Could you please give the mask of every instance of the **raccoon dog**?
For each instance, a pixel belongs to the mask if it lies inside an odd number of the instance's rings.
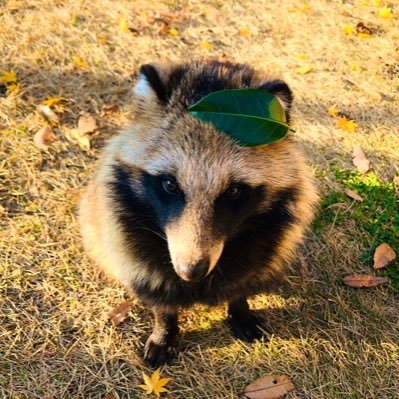
[[[293,96],[287,84],[279,80],[272,80],[245,65],[214,61],[206,63],[199,62],[173,66],[142,65],[134,91],[134,125],[113,138],[105,148],[98,167],[81,202],[80,211],[81,231],[87,251],[107,272],[153,309],[155,321],[153,331],[146,343],[144,357],[149,366],[156,367],[169,359],[178,336],[178,310],[199,303],[210,305],[228,302],[228,325],[239,339],[250,341],[260,337],[259,322],[249,309],[247,297],[273,289],[286,273],[313,215],[313,210],[317,197],[310,173],[299,150],[291,138],[256,147],[241,146],[209,124],[196,120],[186,109],[209,93],[223,89],[258,88],[271,92],[279,99],[288,116]]]

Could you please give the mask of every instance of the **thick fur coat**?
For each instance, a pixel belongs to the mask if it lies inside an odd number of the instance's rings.
[[[176,315],[177,308],[199,303],[214,305],[227,301],[234,311],[234,303],[244,303],[246,297],[271,290],[287,272],[312,218],[317,197],[310,172],[299,149],[290,137],[272,144],[255,147],[243,147],[211,126],[194,118],[187,112],[187,108],[209,93],[219,90],[251,87],[264,89],[276,95],[285,108],[288,118],[292,99],[291,91],[284,82],[266,77],[247,66],[214,61],[164,67],[145,65],[141,68],[135,91],[135,115],[133,125],[113,138],[105,148],[97,169],[81,202],[80,213],[81,229],[86,249],[105,271],[137,295],[141,300],[155,309],[156,326],[161,314]],[[193,265],[204,269],[200,279],[189,281],[195,270]],[[166,360],[157,354],[153,366]],[[164,340],[156,344],[169,346]],[[177,325],[172,333],[177,334]]]

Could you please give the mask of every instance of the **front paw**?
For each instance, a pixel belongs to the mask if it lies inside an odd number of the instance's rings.
[[[235,337],[241,340],[248,342],[252,342],[261,338],[263,334],[261,328],[261,323],[259,319],[251,313],[247,313],[243,318],[243,315],[238,316],[236,315],[229,315],[227,321],[229,327]]]
[[[144,351],[144,360],[150,367],[155,369],[170,361],[174,357],[176,350],[177,340],[177,336],[164,340],[160,342],[153,333],[147,340]]]

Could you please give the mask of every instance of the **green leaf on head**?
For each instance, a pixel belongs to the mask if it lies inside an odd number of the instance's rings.
[[[289,128],[284,110],[276,96],[262,89],[228,89],[211,93],[187,109],[192,116],[202,121],[210,123],[217,129],[228,135],[234,139],[240,144],[246,146],[256,146],[265,144],[269,144],[284,138],[287,134]]]

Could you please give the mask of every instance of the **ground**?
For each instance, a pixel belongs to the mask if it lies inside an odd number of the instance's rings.
[[[181,314],[183,336],[178,358],[161,373],[171,378],[169,398],[241,398],[244,387],[255,378],[269,373],[289,375],[296,388],[289,398],[399,398],[399,326],[398,261],[384,272],[373,272],[371,257],[376,246],[385,241],[399,252],[398,189],[392,181],[399,169],[399,44],[398,3],[394,0],[379,4],[373,0],[309,0],[306,4],[295,0],[258,1],[184,0],[169,1],[99,0],[0,0],[0,72],[15,70],[18,87],[13,87],[11,82],[0,84],[0,343],[0,398],[102,398],[109,392],[116,398],[143,398],[147,396],[138,386],[146,369],[141,360],[143,344],[151,326],[150,313],[137,303],[126,321],[117,327],[108,322],[108,312],[128,298],[123,289],[105,278],[83,253],[76,217],[78,200],[105,141],[130,122],[130,95],[139,64],[162,60],[187,61],[196,58],[222,58],[250,64],[288,81],[295,95],[293,115],[294,138],[306,151],[322,197],[320,210],[289,281],[275,295],[255,297],[250,303],[266,322],[267,338],[251,346],[233,339],[224,325],[225,309],[197,307]],[[47,123],[36,107],[49,97],[62,97],[63,112],[57,107],[61,122],[51,124],[56,138],[45,151],[34,144],[33,135]],[[83,112],[92,114],[100,127],[91,137],[91,149],[82,148],[66,136]],[[345,287],[342,277],[355,272],[390,275],[391,283],[366,290]],[[352,165],[352,147],[358,143],[371,161],[371,171],[364,177]],[[359,124],[353,133],[335,127],[335,119],[326,112],[333,105]],[[345,188],[354,188],[366,199],[361,205],[342,194]],[[379,11],[384,5],[392,9],[393,18],[382,18]],[[120,105],[116,112],[101,113],[103,105]],[[307,72],[297,67],[312,67]]]

